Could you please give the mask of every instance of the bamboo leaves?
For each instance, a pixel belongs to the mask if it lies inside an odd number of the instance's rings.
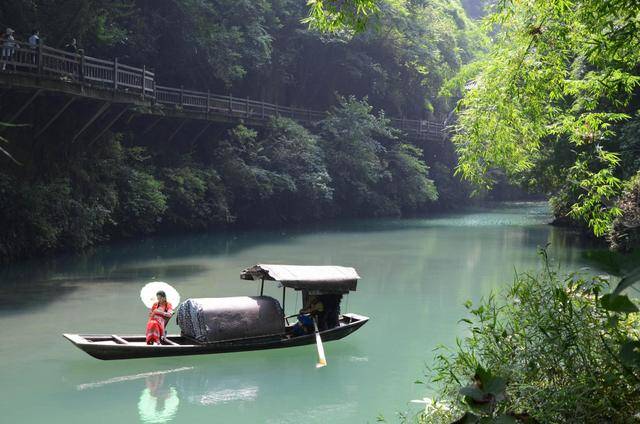
[[[346,0],[342,1],[328,0],[308,0],[307,5],[309,9],[309,15],[301,22],[308,24],[312,28],[316,29],[322,32],[335,33],[342,31],[353,31],[357,33],[364,31],[370,18],[380,12],[380,9],[377,0]]]
[[[458,106],[459,114],[454,141],[460,160],[457,173],[479,186],[492,187],[493,169],[503,170],[514,182],[534,168],[546,149],[555,144],[569,143],[574,149],[574,165],[556,170],[560,173],[556,190],[575,191],[579,194],[570,208],[572,218],[585,222],[598,237],[607,233],[613,221],[621,213],[613,203],[624,188],[618,174],[620,162],[612,142],[615,125],[630,118],[627,108],[640,83],[637,66],[640,62],[640,49],[631,50],[629,46],[640,46],[640,32],[636,31],[640,5],[623,0],[604,2],[592,0],[564,1],[527,0],[500,2],[496,13],[487,19],[485,26],[495,41],[489,53],[467,67],[455,81],[460,86],[465,83],[464,96]]]

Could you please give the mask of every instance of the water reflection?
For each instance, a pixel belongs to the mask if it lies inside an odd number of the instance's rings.
[[[138,409],[140,420],[145,423],[165,423],[171,421],[177,413],[180,401],[176,389],[165,384],[165,374],[150,375],[146,379],[146,388],[143,389],[138,403]]]
[[[219,389],[211,390],[205,393],[191,396],[187,399],[192,403],[199,404],[205,406],[226,403],[234,401],[253,401],[257,398],[259,390],[259,386],[251,386],[247,387],[234,389]]]
[[[182,367],[180,368],[173,369],[162,371],[155,371],[149,372],[130,375],[122,376],[115,377],[104,380],[93,382],[80,384],[76,386],[76,389],[80,391],[89,389],[93,389],[111,384],[142,379],[144,378],[148,380],[154,378],[158,376],[163,376],[167,374],[189,370],[193,369],[193,367]]]
[[[355,418],[362,407],[359,384],[379,363],[371,364],[368,355],[356,344],[349,344],[346,340],[328,344],[326,348],[331,362],[329,366],[320,370],[315,369],[316,352],[314,346],[279,350],[144,361],[118,362],[91,362],[76,364],[68,369],[67,377],[73,381],[89,373],[103,376],[92,381],[73,384],[82,405],[98,405],[104,398],[117,405],[128,418],[135,410],[139,421],[147,423],[186,422],[191,418],[193,422],[202,422],[203,413],[212,421],[234,417],[235,422],[259,422],[282,423],[348,421]],[[132,371],[137,368],[139,372],[113,375],[120,363]],[[287,382],[297,382],[295,390],[281,384]],[[170,363],[185,366],[166,367]],[[165,367],[153,369],[157,367],[163,363]]]

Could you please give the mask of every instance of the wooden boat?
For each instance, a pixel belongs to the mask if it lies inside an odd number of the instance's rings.
[[[145,335],[73,334],[62,334],[73,344],[93,357],[104,360],[211,354],[292,347],[312,344],[316,344],[315,333],[294,335],[294,323],[290,323],[284,315],[285,287],[303,291],[303,305],[305,297],[314,296],[342,295],[356,289],[356,284],[359,277],[353,268],[277,265],[267,265],[259,264],[242,272],[241,278],[245,280],[262,280],[261,297],[211,298],[215,305],[235,305],[234,313],[230,314],[222,309],[213,319],[213,324],[207,322],[207,328],[216,326],[216,331],[211,331],[212,338],[206,340],[198,339],[186,334],[183,327],[182,334],[167,335],[162,345],[146,345]],[[238,299],[245,300],[249,299],[255,305],[266,300],[276,303],[280,314],[276,319],[282,323],[282,331],[274,333],[273,322],[267,323],[270,330],[260,335],[261,320],[266,316],[263,305],[259,314],[251,315],[251,310],[247,309],[246,315],[239,319]],[[323,341],[330,341],[342,339],[362,327],[370,318],[352,313],[339,314],[338,322],[331,327],[319,332]],[[279,281],[283,288],[282,309],[275,299],[262,296],[265,280]],[[235,328],[227,325],[227,331],[219,331],[218,320],[227,320],[243,321]],[[251,333],[247,333],[246,322],[252,325]]]
[[[141,358],[154,357],[210,354],[291,347],[311,344],[315,344],[315,335],[313,333],[295,337],[286,336],[277,338],[273,337],[257,337],[208,343],[198,343],[193,340],[180,335],[167,335],[165,345],[145,345],[145,335],[97,335],[63,334],[73,344],[93,357],[104,360]],[[323,342],[338,340],[352,333],[364,325],[370,319],[360,315],[348,313],[341,316],[340,326],[320,332]]]

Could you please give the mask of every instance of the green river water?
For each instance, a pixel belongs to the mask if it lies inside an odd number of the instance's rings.
[[[550,243],[550,256],[565,269],[584,267],[584,246],[573,232],[545,225],[550,220],[546,203],[511,203],[428,219],[378,220],[324,224],[308,229],[269,230],[157,238],[109,245],[83,256],[68,255],[5,266],[0,272],[0,422],[13,423],[238,423],[373,423],[380,414],[395,423],[398,411],[416,412],[420,406],[408,402],[427,394],[428,388],[413,382],[421,377],[438,343],[452,344],[463,331],[457,321],[465,315],[464,301],[477,299],[511,280],[515,269],[528,270],[540,267],[535,248]],[[148,312],[139,299],[139,290],[147,281],[162,280],[174,285],[184,298],[258,294],[258,284],[239,280],[239,271],[256,263],[327,264],[355,266],[362,278],[357,289],[343,304],[343,310],[372,317],[367,326],[342,340],[324,344],[329,366],[316,370],[316,346],[217,355],[117,361],[101,361],[90,357],[61,337],[61,332],[127,334],[144,332]],[[301,300],[289,290],[286,304],[287,315],[299,309]],[[271,284],[265,292],[279,299],[282,291]],[[168,332],[178,330],[173,319]]]

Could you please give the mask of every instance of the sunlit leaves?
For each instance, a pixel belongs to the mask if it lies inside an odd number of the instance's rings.
[[[349,31],[362,32],[366,27],[367,23],[371,17],[379,12],[379,6],[380,0],[308,0],[309,16],[301,21],[307,23],[312,28],[329,33],[334,33],[342,31]]]
[[[578,202],[572,205],[570,214],[575,218],[580,218],[585,220],[596,236],[603,236],[610,228],[611,224],[615,218],[621,215],[621,211],[613,202],[620,193],[622,186],[621,180],[615,176],[613,170],[619,163],[619,155],[596,148],[597,157],[603,165],[598,171],[592,171],[586,158],[579,158],[569,172],[569,176],[574,179],[582,192],[578,197]]]
[[[629,118],[626,109],[640,82],[636,67],[640,62],[640,38],[637,20],[640,4],[626,0],[604,2],[593,0],[568,1],[564,0],[536,0],[514,1],[498,1],[497,12],[484,22],[495,43],[490,52],[463,71],[455,81],[460,86],[465,83],[465,94],[458,107],[459,115],[454,139],[460,159],[458,173],[479,186],[490,187],[493,183],[493,170],[500,169],[513,179],[534,167],[541,154],[541,145],[567,141],[582,150],[575,158],[575,166],[569,168],[569,179],[559,179],[560,184],[574,184],[580,193],[578,201],[571,208],[572,217],[585,222],[596,235],[604,235],[610,228],[612,222],[621,212],[613,205],[623,186],[617,174],[620,159],[611,152],[610,141],[615,135],[613,125]],[[585,149],[581,147],[598,145]]]

